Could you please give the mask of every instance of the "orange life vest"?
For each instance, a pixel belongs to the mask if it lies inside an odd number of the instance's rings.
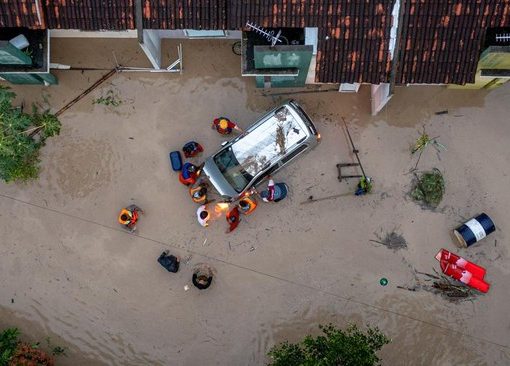
[[[182,172],[180,173],[179,174],[179,180],[182,184],[187,185],[191,185],[195,184],[196,180],[196,177],[194,173],[192,176],[191,174],[189,178],[185,179],[183,176]]]
[[[198,185],[200,186],[193,188],[194,187],[190,187],[189,192],[192,199],[195,203],[203,203],[205,202],[207,198],[206,191],[205,187],[201,185]],[[202,195],[199,191],[204,190],[204,192]]]
[[[249,197],[245,197],[240,200],[239,209],[239,211],[245,215],[249,215],[250,214],[256,209],[257,205],[256,200],[253,198]],[[242,207],[241,202],[246,203],[246,208],[243,208],[243,205]]]
[[[122,209],[118,217],[118,222],[122,225],[126,225],[126,226],[130,225],[134,225],[138,219],[138,214],[136,210],[134,211],[130,211],[124,208],[125,209]],[[123,215],[127,217],[127,219],[123,219]]]

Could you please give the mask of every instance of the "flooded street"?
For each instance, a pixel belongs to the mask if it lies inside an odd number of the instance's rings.
[[[48,335],[68,348],[68,356],[57,360],[57,365],[265,365],[270,347],[283,340],[296,341],[309,332],[316,334],[320,323],[375,325],[394,340],[381,351],[383,365],[510,365],[510,245],[508,240],[510,168],[509,84],[491,91],[459,91],[436,86],[400,87],[386,109],[375,117],[370,116],[370,87],[362,86],[358,94],[343,94],[332,91],[288,95],[285,89],[259,90],[251,78],[240,78],[240,58],[232,53],[230,41],[184,41],[184,74],[118,73],[62,115],[62,131],[42,148],[40,180],[26,184],[0,184],[0,326],[15,325],[38,340]],[[319,146],[275,175],[275,180],[289,184],[289,198],[277,204],[260,204],[255,212],[242,220],[237,230],[226,236],[227,223],[222,216],[203,229],[196,221],[196,206],[169,166],[168,153],[195,139],[205,147],[203,159],[217,150],[224,139],[209,127],[214,117],[227,116],[245,129],[261,115],[287,98],[295,98],[311,116],[323,138]],[[52,61],[85,68],[105,68],[93,71],[56,71],[60,84],[52,87],[13,86],[19,101],[49,103],[55,112],[115,66],[112,51],[123,66],[149,66],[135,40],[93,40],[53,39]],[[434,256],[443,247],[486,267],[490,293],[455,305],[429,292],[398,289],[416,284],[416,271],[432,273],[439,268]],[[446,180],[446,195],[437,210],[424,210],[409,197],[416,159],[409,152],[423,128],[447,147],[447,151],[425,150],[419,164],[420,169],[440,168]],[[361,198],[353,195],[357,181],[338,182],[336,164],[355,162],[340,117],[346,118],[367,174],[374,178],[374,193]],[[468,250],[456,248],[450,231],[480,212],[486,212],[495,220],[497,231]],[[122,230],[117,223],[117,210],[134,202],[145,210],[134,236]],[[183,290],[191,281],[192,267],[205,261],[217,272],[208,291]],[[393,251],[371,242],[379,232],[398,231],[407,241],[407,249]],[[175,275],[167,273],[156,261],[163,249],[188,260]],[[113,89],[123,102],[117,107],[93,104],[93,100]],[[176,41],[165,41],[164,59],[171,63],[176,57]],[[346,193],[341,197],[306,203],[308,197],[323,198]],[[389,279],[388,287],[378,284],[381,277]],[[336,85],[323,85],[322,90],[335,89]]]

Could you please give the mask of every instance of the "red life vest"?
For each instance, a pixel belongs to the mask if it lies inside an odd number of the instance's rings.
[[[218,118],[213,121],[213,125],[220,134],[227,135],[231,133],[233,129],[237,126],[235,123],[224,117],[219,117],[221,118]]]
[[[229,224],[229,232],[231,232],[238,226],[240,219],[239,211],[237,207],[238,206],[236,206],[226,214],[226,219]]]
[[[179,181],[183,184],[188,186],[191,185],[195,184],[196,180],[196,174],[190,174],[189,178],[185,179],[183,176],[182,172],[180,172],[179,175]]]

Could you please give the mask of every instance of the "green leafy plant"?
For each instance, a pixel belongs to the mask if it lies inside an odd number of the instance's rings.
[[[6,366],[11,358],[14,354],[18,344],[18,338],[20,334],[19,330],[16,328],[8,328],[0,333],[0,366]]]
[[[415,143],[411,149],[411,154],[415,154],[417,152],[423,152],[426,148],[427,146],[431,145],[435,147],[439,152],[442,148],[442,150],[446,150],[446,147],[442,144],[436,140],[440,137],[439,136],[431,138],[426,132],[424,128],[423,131],[419,138],[417,139]]]
[[[0,332],[0,366],[53,366],[55,362],[53,356],[65,355],[65,348],[58,346],[51,345],[48,337],[47,339],[49,349],[53,346],[52,355],[50,355],[40,348],[40,343],[30,344],[19,339],[21,334],[17,328],[9,328]]]
[[[415,182],[410,194],[412,198],[434,208],[438,206],[442,199],[445,191],[445,186],[444,179],[440,171],[436,167],[431,171],[424,172],[419,175],[415,174]]]
[[[316,337],[308,335],[299,344],[291,344],[287,342],[277,345],[270,350],[269,355],[272,360],[270,364],[272,366],[373,366],[378,364],[380,360],[376,352],[391,341],[377,328],[367,327],[366,331],[361,330],[355,325],[351,325],[345,330],[340,329],[330,324],[325,326],[321,325],[319,327],[323,334]]]
[[[360,180],[359,182],[359,186],[365,193],[369,193],[371,192],[373,187],[371,178],[363,176]]]
[[[67,348],[56,345],[53,344],[50,337],[46,337],[47,348],[50,349],[51,349],[51,354],[54,356],[67,356],[66,351],[67,353]]]
[[[107,106],[111,106],[116,107],[122,104],[122,100],[120,98],[117,93],[110,89],[111,90],[108,90],[104,96],[100,96],[100,97],[93,100],[93,104],[99,104]]]
[[[41,113],[34,107],[31,115],[24,112],[22,108],[15,107],[11,104],[16,96],[8,87],[0,86],[0,178],[7,182],[18,181],[24,181],[36,178],[39,172],[39,150],[45,143],[46,139],[59,134],[61,125],[57,117],[46,111]]]

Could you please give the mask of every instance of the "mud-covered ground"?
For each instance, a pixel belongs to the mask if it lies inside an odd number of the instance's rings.
[[[25,185],[0,185],[0,325],[16,325],[39,340],[47,336],[68,347],[68,356],[58,360],[62,365],[261,365],[267,362],[266,354],[272,345],[286,339],[294,341],[309,332],[317,332],[317,324],[331,322],[343,326],[350,322],[379,326],[394,341],[381,352],[385,365],[508,365],[510,361],[510,269],[508,240],[510,169],[509,85],[493,91],[461,91],[429,86],[398,88],[388,107],[376,117],[371,117],[369,87],[362,87],[358,94],[333,93],[334,85],[323,85],[324,92],[269,96],[288,90],[256,90],[253,79],[240,77],[240,59],[232,53],[230,41],[185,41],[184,45],[184,74],[121,73],[112,78],[61,116],[63,131],[43,148],[41,179]],[[313,119],[324,138],[320,146],[277,174],[275,179],[289,184],[290,197],[278,204],[260,204],[254,214],[244,218],[236,232],[225,234],[227,224],[221,216],[207,230],[197,225],[195,206],[169,166],[168,152],[179,148],[190,138],[203,143],[206,155],[213,153],[224,140],[209,127],[214,116],[225,115],[246,127],[264,112],[290,96],[298,100]],[[490,293],[456,305],[426,291],[409,292],[396,286],[412,287],[417,283],[415,271],[430,272],[439,265],[433,256],[444,246],[487,268],[487,279],[492,285]],[[127,66],[149,66],[134,40],[89,40],[53,39],[51,60],[78,67],[110,69],[113,65],[112,49],[120,63]],[[424,128],[448,148],[439,154],[430,146],[421,157],[419,169],[439,168],[446,178],[446,195],[436,210],[424,210],[408,197],[416,157],[410,156],[410,147]],[[20,101],[49,103],[56,111],[107,71],[55,71],[61,84],[51,87],[15,86]],[[354,192],[356,182],[338,182],[336,164],[354,161],[340,117],[345,116],[367,172],[374,180],[374,193],[364,197],[347,196],[303,204],[310,195],[319,198]],[[457,249],[450,230],[482,211],[495,220],[497,231],[470,249]],[[118,209],[134,201],[147,212],[141,219],[136,236],[119,229],[116,219]],[[207,263],[217,272],[212,286],[207,291],[183,290],[190,283],[192,267],[199,263]],[[165,249],[188,260],[177,274],[169,274],[155,260]],[[393,251],[372,241],[394,231],[404,238],[408,247]],[[118,108],[93,104],[93,100],[113,89],[123,102]],[[165,57],[169,65],[176,57],[175,42],[165,42]],[[381,276],[390,280],[386,288],[378,284]]]

